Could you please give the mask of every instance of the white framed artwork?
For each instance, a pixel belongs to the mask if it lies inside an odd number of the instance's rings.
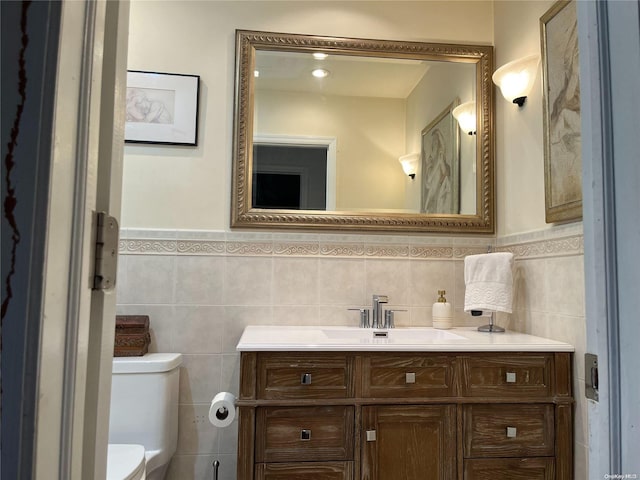
[[[197,146],[198,125],[199,76],[193,75],[140,71],[129,70],[127,76],[125,143],[138,143]]]

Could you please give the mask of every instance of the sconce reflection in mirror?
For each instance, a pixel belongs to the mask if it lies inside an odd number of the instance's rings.
[[[416,178],[415,177],[417,170],[418,162],[420,157],[420,153],[412,153],[399,157],[399,161],[402,165],[404,171],[412,180]]]
[[[539,55],[531,55],[526,57],[510,62],[497,69],[492,76],[493,82],[499,87],[504,98],[522,107],[533,86],[537,73],[539,62]]]
[[[476,103],[472,101],[473,102],[467,102],[460,105],[453,109],[452,114],[458,122],[461,129],[469,135],[476,135]]]

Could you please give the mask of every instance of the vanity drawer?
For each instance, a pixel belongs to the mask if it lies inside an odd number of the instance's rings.
[[[346,354],[335,354],[287,352],[289,353],[264,353],[258,356],[257,394],[259,399],[299,399],[312,398],[317,399],[348,398],[353,396],[352,369],[353,357]]]
[[[354,429],[354,406],[323,406],[321,407],[266,407],[257,409],[256,426],[256,462],[336,461],[353,459]]]
[[[494,480],[498,479],[521,480],[555,480],[554,458],[536,458],[510,459],[503,458],[499,459],[481,459],[465,460],[464,465],[464,480]]]
[[[353,480],[353,462],[306,462],[304,463],[276,463],[268,464],[262,463],[256,465],[255,480],[299,480],[303,478],[310,480]]]
[[[363,356],[362,363],[363,374],[362,387],[362,397],[369,398],[399,398],[422,397],[446,397],[456,395],[455,380],[455,356],[437,355],[394,354],[386,355],[377,354]]]
[[[554,406],[550,404],[484,404],[480,405],[464,405],[464,458],[491,457],[551,456],[555,454],[554,442]]]
[[[520,397],[524,398],[537,397],[543,397],[552,395],[551,387],[552,355],[546,354],[507,354],[503,355],[462,356],[463,372],[462,377],[463,395],[477,397]]]

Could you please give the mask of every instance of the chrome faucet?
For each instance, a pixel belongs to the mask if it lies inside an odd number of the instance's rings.
[[[382,313],[382,303],[388,303],[388,296],[384,295],[379,295],[373,294],[373,306],[372,310],[373,314],[372,324],[372,328],[382,328],[384,321]]]

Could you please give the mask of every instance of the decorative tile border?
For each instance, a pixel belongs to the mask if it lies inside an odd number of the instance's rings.
[[[578,235],[570,237],[557,239],[543,240],[519,244],[500,246],[497,250],[512,252],[516,259],[534,258],[560,256],[580,255],[584,254],[584,239],[583,235]]]
[[[226,253],[232,255],[241,255],[256,256],[271,255],[273,252],[273,244],[264,242],[227,242],[226,247]]]
[[[340,257],[360,257],[364,255],[364,244],[359,244],[345,243],[341,244],[337,243],[332,243],[328,244],[320,244],[319,252],[321,256]]]
[[[462,246],[453,248],[453,256],[457,259],[462,259],[468,255],[472,255],[481,254],[487,253],[489,250],[487,246],[479,247],[470,246],[466,247],[460,247]]]
[[[431,247],[415,246],[411,248],[411,258],[420,258],[424,259],[428,258],[437,259],[448,259],[452,258],[453,254],[453,247]]]
[[[181,254],[195,255],[199,254],[204,255],[222,255],[226,253],[226,243],[223,241],[200,241],[178,240],[177,243],[177,252]]]
[[[364,255],[367,257],[395,257],[404,258],[409,257],[410,253],[410,247],[407,245],[365,245],[364,250]]]
[[[274,244],[273,251],[274,255],[293,256],[316,256],[319,254],[320,248],[318,243],[294,243],[296,242],[286,243],[280,242]]]
[[[510,251],[519,259],[584,254],[583,235],[574,229],[569,236],[567,230],[559,230],[556,238],[548,232],[541,236],[540,231],[509,238],[515,242],[507,245],[503,238],[494,248],[495,239],[491,238],[424,237],[411,236],[377,237],[369,235],[363,236],[361,241],[357,241],[357,236],[328,236],[324,238],[317,235],[280,236],[276,234],[257,236],[249,234],[244,235],[234,232],[225,236],[225,232],[175,231],[173,240],[165,230],[155,236],[154,232],[123,231],[123,237],[119,243],[119,252],[124,255],[133,254],[157,255],[272,256],[358,258],[432,259],[461,260],[468,255],[486,253],[489,245],[498,251]],[[146,232],[150,238],[129,238]]]
[[[121,239],[119,242],[119,253],[122,254],[132,253],[141,254],[151,254],[155,253],[158,254],[177,253],[177,242],[173,240],[137,239]]]

